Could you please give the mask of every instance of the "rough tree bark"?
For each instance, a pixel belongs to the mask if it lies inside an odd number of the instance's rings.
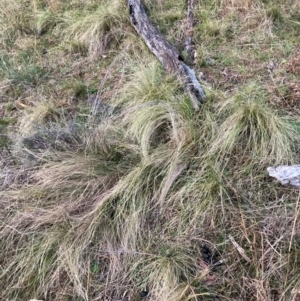
[[[193,65],[195,58],[196,48],[194,43],[193,41],[194,31],[194,27],[197,23],[195,18],[194,15],[194,7],[197,0],[187,0],[187,9],[186,28],[186,38],[184,48],[187,53],[188,62]]]
[[[142,38],[152,53],[156,56],[168,73],[175,74],[187,93],[190,97],[193,106],[195,110],[199,110],[200,105],[205,101],[205,93],[198,80],[194,70],[187,65],[177,50],[158,30],[152,23],[146,13],[143,4],[141,0],[126,0],[131,22],[137,32]]]

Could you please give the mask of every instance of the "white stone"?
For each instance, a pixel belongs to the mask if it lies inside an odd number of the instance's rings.
[[[270,176],[276,178],[279,182],[280,180],[281,184],[285,185],[289,184],[296,187],[300,187],[300,165],[290,165],[292,166],[285,165],[281,165],[283,166],[272,167],[268,167],[267,170],[268,171]]]

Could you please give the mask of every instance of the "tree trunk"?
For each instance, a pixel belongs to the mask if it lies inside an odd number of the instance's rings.
[[[199,110],[200,105],[205,101],[205,94],[193,69],[188,66],[184,61],[182,57],[177,50],[157,29],[148,18],[141,0],[127,0],[127,4],[131,22],[137,32],[142,38],[152,53],[156,56],[168,73],[175,74],[187,93],[190,97],[193,106],[195,110]]]

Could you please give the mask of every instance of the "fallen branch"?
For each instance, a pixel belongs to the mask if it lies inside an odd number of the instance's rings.
[[[275,178],[279,181],[280,181],[282,185],[289,185],[300,188],[300,165],[290,165],[292,166],[285,165],[281,165],[283,166],[272,167],[268,167],[267,170],[268,171],[270,176]]]
[[[196,50],[195,44],[193,43],[194,29],[196,22],[194,15],[194,8],[196,0],[188,0],[187,3],[187,10],[186,29],[186,38],[184,46],[184,48],[187,53],[188,62],[192,64],[194,63]]]
[[[189,96],[195,110],[199,110],[200,105],[205,101],[205,94],[193,69],[188,66],[184,61],[182,57],[177,50],[157,29],[148,18],[141,0],[127,0],[127,6],[129,11],[131,23],[142,38],[152,53],[156,56],[168,73],[175,74]]]

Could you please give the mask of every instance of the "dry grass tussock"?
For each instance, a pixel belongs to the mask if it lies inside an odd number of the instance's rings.
[[[18,146],[19,159],[27,164],[26,182],[15,181],[1,194],[2,206],[1,240],[7,242],[1,246],[1,273],[2,295],[14,299],[28,299],[34,296],[59,300],[61,295],[77,296],[85,300],[124,297],[136,298],[142,290],[149,290],[151,300],[197,300],[216,295],[209,287],[219,287],[221,295],[226,294],[223,287],[224,282],[231,287],[233,296],[235,289],[246,296],[256,288],[258,292],[257,282],[267,278],[269,287],[263,286],[263,290],[275,288],[270,284],[285,281],[288,276],[296,285],[297,277],[293,238],[298,232],[297,210],[290,216],[294,203],[285,204],[282,198],[294,198],[295,192],[287,192],[278,199],[274,185],[265,185],[262,179],[265,173],[257,166],[276,160],[276,152],[268,153],[270,158],[261,157],[259,140],[250,147],[246,133],[231,144],[245,149],[236,162],[227,161],[228,154],[219,135],[217,122],[212,121],[209,103],[198,116],[194,115],[183,95],[178,95],[178,90],[169,101],[146,101],[136,96],[135,104],[105,115],[96,123],[91,123],[59,126],[54,123],[38,127],[36,133],[28,136]],[[274,119],[283,122],[274,131],[283,135],[290,125],[271,112],[261,117],[261,111],[245,114],[242,122],[238,115],[232,123],[252,126],[259,131],[255,135],[270,131],[269,124]],[[202,258],[204,246],[221,253],[225,264],[212,271]],[[228,239],[227,234],[234,235],[239,244],[248,249],[252,274]],[[247,161],[243,168],[252,167],[252,177],[255,169],[257,180],[250,179],[248,175],[236,174],[236,170],[245,158],[251,156],[256,146],[257,154]],[[236,283],[233,278],[238,269],[241,274],[242,283]],[[277,219],[268,220],[269,212],[276,213]],[[260,118],[269,118],[268,122],[252,123]],[[221,155],[208,155],[212,148]],[[286,136],[286,143],[293,144],[293,140]],[[284,152],[286,145],[277,144]],[[241,194],[239,184],[246,188]],[[260,207],[264,203],[272,201],[269,205]],[[214,149],[214,145],[220,145],[220,149]],[[263,270],[265,276],[259,276]]]
[[[87,45],[89,53],[94,56],[100,53],[104,53],[110,43],[118,44],[123,36],[124,34],[125,24],[128,23],[128,19],[125,13],[126,8],[123,2],[118,0],[114,0],[102,4],[95,9],[92,6],[90,12],[79,15],[70,16],[69,20],[69,24],[63,34],[69,36],[75,40]]]
[[[287,7],[281,12],[282,20],[274,13],[283,2],[253,1],[202,1],[196,13],[204,19],[195,28],[195,42],[201,36],[195,70],[204,72],[204,78],[231,69],[244,74],[239,81],[216,86],[208,81],[203,83],[207,93],[207,101],[198,113],[194,112],[187,97],[173,77],[169,77],[142,45],[136,44],[128,48],[137,39],[128,25],[123,2],[87,1],[83,6],[82,1],[37,0],[25,1],[1,1],[1,55],[0,66],[3,98],[0,107],[0,299],[17,301],[34,299],[60,301],[137,300],[208,301],[213,300],[286,301],[299,299],[300,281],[300,226],[299,222],[300,200],[299,190],[281,186],[268,177],[266,169],[270,165],[299,162],[299,121],[295,112],[274,109],[270,91],[279,76],[285,76],[285,82],[297,81],[297,74],[284,74],[284,62],[273,64],[278,71],[256,69],[275,57],[284,60],[293,52],[294,27],[284,19],[292,14]],[[172,0],[151,2],[149,13],[155,18],[154,6],[159,7],[161,23],[164,12],[168,14],[165,31],[171,28],[183,14],[176,12],[171,17]],[[251,12],[256,20],[248,32],[243,32],[245,24],[239,21],[244,13],[249,21]],[[264,27],[268,43],[272,41],[272,47],[267,49],[258,42],[262,36],[258,29]],[[291,40],[279,43],[289,30]],[[279,86],[281,93],[284,97],[284,86]],[[16,10],[23,13],[16,19]],[[99,73],[103,78],[99,87]]]
[[[222,154],[232,152],[233,148],[240,144],[241,140],[248,139],[247,143],[242,149],[238,149],[238,153],[249,152],[254,156],[257,156],[263,159],[270,157],[274,159],[274,164],[278,164],[284,162],[288,163],[293,161],[293,159],[290,141],[297,140],[298,132],[297,128],[292,124],[297,120],[287,116],[282,117],[275,113],[264,101],[264,91],[259,90],[262,88],[252,83],[248,86],[243,86],[240,92],[235,93],[234,97],[222,103],[218,109],[219,120],[223,120],[218,132],[218,136],[212,147],[211,152],[216,154],[221,153]]]

